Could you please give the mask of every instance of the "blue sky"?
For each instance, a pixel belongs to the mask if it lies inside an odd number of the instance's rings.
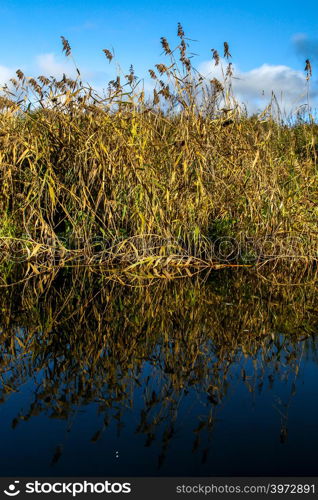
[[[146,76],[147,69],[163,59],[161,55],[160,37],[165,35],[173,46],[176,41],[176,23],[181,22],[188,37],[198,41],[192,44],[193,51],[199,55],[195,57],[195,66],[208,70],[207,62],[211,57],[211,48],[222,50],[223,41],[228,41],[237,72],[242,76],[242,81],[254,81],[247,94],[250,99],[257,86],[263,84],[267,92],[272,84],[278,91],[281,80],[283,91],[292,92],[290,79],[297,78],[295,92],[300,91],[305,58],[310,57],[313,61],[313,91],[318,72],[318,43],[317,20],[318,8],[315,1],[248,1],[232,2],[225,0],[210,1],[206,0],[164,0],[156,2],[143,0],[132,2],[127,1],[77,0],[0,0],[1,39],[0,50],[0,83],[17,68],[23,69],[30,76],[66,68],[66,61],[61,52],[60,34],[70,41],[77,64],[87,78],[101,88],[112,76],[112,70],[101,50],[114,47],[117,59],[125,73],[132,62],[138,76]]]

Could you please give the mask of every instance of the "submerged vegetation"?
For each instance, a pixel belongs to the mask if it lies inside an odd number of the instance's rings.
[[[224,43],[224,62],[213,48],[212,57],[216,65],[223,64],[223,81],[201,76],[192,65],[186,36],[179,24],[177,46],[173,50],[165,38],[160,40],[167,61],[149,71],[154,86],[152,95],[144,89],[131,67],[128,74],[119,76],[110,82],[106,91],[100,94],[82,82],[79,69],[76,79],[47,77],[29,78],[21,72],[4,87],[0,100],[0,243],[2,260],[28,260],[30,275],[61,265],[104,266],[113,275],[118,268],[148,277],[169,277],[191,274],[197,269],[237,265],[263,266],[267,262],[282,263],[289,267],[315,266],[318,254],[317,225],[318,206],[317,161],[317,126],[311,118],[294,117],[289,125],[281,119],[275,98],[262,113],[249,117],[233,96],[231,55],[228,44]],[[72,57],[70,43],[62,37],[63,49],[67,57]],[[104,48],[105,57],[112,63],[113,53]],[[306,67],[308,80],[312,72],[309,61]]]

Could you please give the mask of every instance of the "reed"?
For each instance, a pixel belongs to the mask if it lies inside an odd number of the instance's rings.
[[[231,55],[228,43],[224,43],[223,81],[204,78],[192,65],[188,45],[182,26],[178,25],[178,44],[172,49],[165,37],[160,40],[166,60],[148,71],[155,87],[152,96],[146,94],[131,65],[127,75],[121,74],[110,82],[105,95],[100,95],[90,86],[83,83],[79,68],[75,80],[64,75],[61,80],[43,75],[28,79],[21,70],[3,89],[0,99],[0,243],[2,260],[19,259],[29,261],[33,273],[60,265],[86,265],[114,269],[120,267],[132,273],[163,277],[183,276],[195,269],[222,267],[232,265],[254,265],[260,269],[266,262],[293,267],[315,266],[318,254],[317,227],[318,202],[317,179],[317,126],[311,118],[294,117],[288,126],[281,119],[274,99],[260,115],[248,116],[233,96]],[[73,58],[70,43],[62,36],[62,46],[66,57]],[[222,64],[218,50],[212,49],[214,64]],[[105,58],[113,65],[114,53],[104,48]],[[312,74],[309,60],[306,66],[308,80]]]

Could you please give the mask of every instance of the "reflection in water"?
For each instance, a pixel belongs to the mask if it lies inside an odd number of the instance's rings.
[[[317,395],[318,357],[315,336],[318,320],[317,298],[313,287],[272,287],[246,273],[221,271],[208,280],[165,282],[149,287],[131,288],[104,282],[97,274],[63,272],[51,282],[49,275],[42,275],[33,281],[2,289],[0,303],[0,400],[1,438],[0,465],[3,475],[224,475],[317,474],[316,453],[318,442],[318,410]]]

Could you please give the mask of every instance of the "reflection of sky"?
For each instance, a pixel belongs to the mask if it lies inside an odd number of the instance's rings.
[[[201,388],[194,384],[187,394],[172,396],[176,398],[178,411],[175,419],[166,409],[163,422],[154,430],[155,438],[150,447],[145,447],[146,436],[136,433],[144,403],[144,388],[147,381],[150,393],[154,388],[158,393],[162,380],[159,367],[153,368],[151,362],[145,362],[140,379],[141,387],[135,384],[134,408],[124,407],[121,424],[111,417],[109,426],[104,428],[99,440],[92,442],[92,437],[103,428],[104,414],[98,412],[98,401],[93,401],[85,406],[74,407],[68,421],[50,418],[44,414],[34,415],[27,421],[20,420],[15,429],[11,429],[11,422],[20,414],[26,414],[34,398],[34,392],[43,379],[43,372],[27,381],[0,406],[1,438],[0,464],[2,475],[90,475],[228,475],[284,475],[317,474],[316,453],[318,442],[318,405],[317,390],[318,368],[310,349],[301,358],[298,376],[290,366],[286,364],[283,355],[280,363],[272,362],[263,369],[258,358],[258,369],[255,377],[252,359],[241,357],[230,369],[226,395],[220,404],[214,405],[207,401],[206,387],[211,382],[203,379]],[[173,419],[174,435],[169,443],[161,469],[157,469],[164,431]],[[200,442],[195,452],[191,452],[198,433],[193,432],[201,422],[206,421],[210,413],[215,421],[212,430],[203,429],[200,435]],[[58,445],[63,447],[61,458],[53,467],[49,464]],[[281,427],[288,429],[287,441],[282,445],[280,438]],[[122,403],[118,404],[110,413],[115,416]],[[148,416],[155,415],[156,406]],[[118,449],[119,459],[115,454]]]

